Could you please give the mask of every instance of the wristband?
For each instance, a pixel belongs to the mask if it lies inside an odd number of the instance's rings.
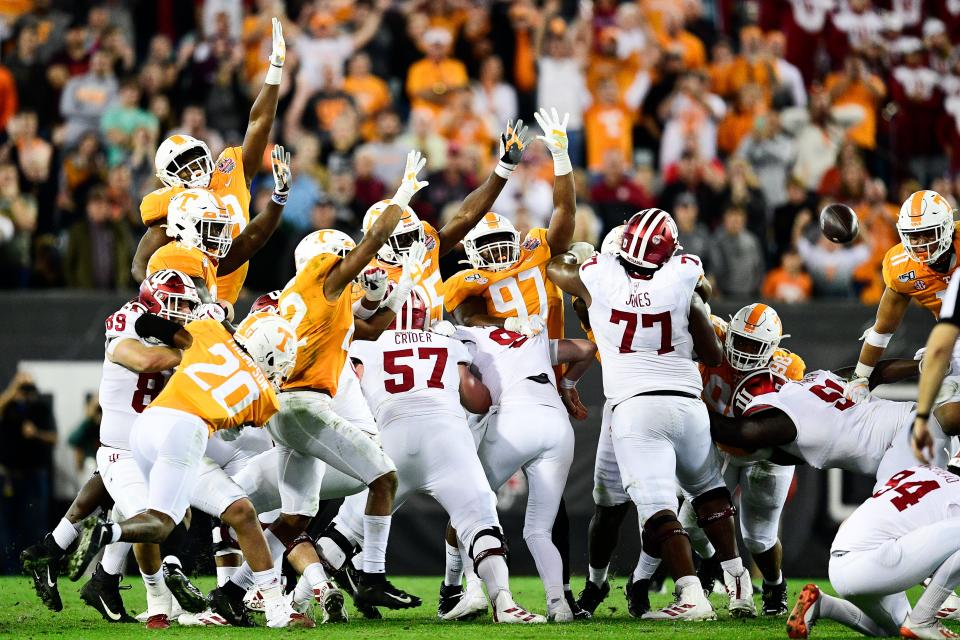
[[[869,378],[873,371],[875,367],[866,365],[861,362],[858,362],[854,371],[855,375],[860,378]]]
[[[559,385],[561,389],[574,389],[576,386],[578,381],[572,380],[564,377],[560,379]]]
[[[382,305],[394,312],[394,314],[399,314],[412,289],[412,283],[409,285],[403,285],[397,286],[391,294]]]
[[[362,304],[363,298],[356,301],[353,305],[352,310],[355,317],[361,320],[367,320],[377,312],[377,309],[370,309]]]
[[[554,167],[554,176],[562,176],[572,172],[572,164],[568,153],[565,152],[561,154],[553,155]]]
[[[508,164],[500,160],[494,170],[494,173],[498,176],[506,180],[508,180],[515,169],[517,165]]]
[[[282,70],[282,66],[278,66],[271,63],[265,77],[264,83],[271,85],[279,85],[281,82]]]
[[[575,242],[568,248],[567,253],[571,254],[576,259],[577,264],[581,264],[592,256],[596,251],[594,246],[586,242]]]
[[[872,346],[885,349],[891,340],[893,335],[892,333],[884,334],[877,333],[872,326],[865,331],[862,338],[866,343]]]
[[[930,416],[930,412],[917,412],[915,416],[915,418],[919,418],[924,420],[928,420]]]
[[[288,193],[279,193],[275,190],[272,195],[272,201],[279,205],[284,206],[287,202],[288,197]]]

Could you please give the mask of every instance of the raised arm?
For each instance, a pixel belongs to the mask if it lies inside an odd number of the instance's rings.
[[[441,257],[449,253],[481,219],[490,210],[510,176],[520,162],[524,148],[529,141],[527,130],[521,119],[514,124],[508,121],[506,131],[500,135],[500,158],[496,167],[487,180],[465,198],[457,214],[437,232],[440,239],[438,251]]]
[[[555,176],[553,194],[554,209],[547,232],[547,241],[553,255],[566,251],[572,240],[574,232],[576,207],[575,188],[571,162],[568,153],[568,141],[566,129],[570,113],[564,113],[562,120],[554,107],[549,112],[543,107],[535,114],[535,118],[544,133],[536,139],[543,141],[553,157]]]
[[[377,0],[365,22],[352,34],[352,43],[354,51],[361,49],[376,35],[382,21],[383,15],[386,9],[390,4],[390,0]]]
[[[250,222],[234,241],[227,255],[219,262],[217,270],[218,275],[225,275],[231,273],[249,261],[266,243],[278,227],[291,185],[290,155],[281,145],[275,145],[271,155],[272,172],[275,183],[275,189],[271,198],[265,209],[250,220]]]
[[[689,329],[697,355],[700,361],[708,366],[718,366],[722,361],[723,356],[722,347],[719,341],[708,311],[705,304],[697,293],[691,295],[689,318]]]
[[[554,256],[547,265],[547,277],[562,290],[581,299],[586,307],[590,306],[592,299],[579,274],[581,263],[579,257],[569,252]]]
[[[389,296],[385,300],[372,302],[368,272],[372,272],[378,280],[382,273],[384,294],[386,287],[386,272],[379,268],[369,269],[360,275],[362,284],[367,291],[362,299],[354,305],[355,317],[355,339],[375,340],[388,328],[409,298],[412,290],[423,278],[423,266],[426,256],[426,246],[421,242],[414,242],[400,258],[401,273]],[[358,315],[364,316],[358,320]]]
[[[272,52],[270,56],[270,65],[263,85],[251,109],[247,128],[242,145],[242,155],[246,184],[248,188],[262,163],[263,154],[269,139],[270,132],[274,122],[279,95],[279,89],[286,50],[280,22],[277,18],[272,18],[273,32]]]
[[[147,228],[138,245],[132,262],[131,273],[136,282],[142,282],[146,277],[146,271],[148,263],[152,255],[161,247],[170,242],[172,238],[168,237],[161,224],[158,223]]]

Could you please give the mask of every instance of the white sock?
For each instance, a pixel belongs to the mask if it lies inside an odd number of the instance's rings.
[[[255,575],[247,562],[244,562],[235,572],[229,580],[246,591],[253,587],[255,583]]]
[[[69,522],[66,518],[62,518],[55,528],[52,532],[52,536],[58,547],[65,551],[73,542],[78,537],[80,524],[75,525]]]
[[[737,577],[739,577],[745,570],[740,556],[732,559],[720,562],[720,564],[723,571]]]
[[[650,580],[660,565],[662,559],[654,557],[642,550],[641,551],[637,565],[633,574],[633,581],[644,580]]]
[[[936,621],[936,615],[939,610],[947,598],[952,592],[952,590],[936,584],[930,584],[924,591],[914,607],[910,615],[912,620],[918,623],[930,623]]]
[[[304,573],[298,581],[293,594],[293,604],[294,608],[299,610],[304,603],[311,602],[313,599],[314,593],[310,582]]]
[[[607,580],[609,564],[599,568],[592,567],[592,565],[588,566],[589,578],[588,576],[589,581],[595,585],[600,586]]]
[[[303,572],[303,576],[307,581],[311,589],[319,589],[323,583],[327,582],[329,579],[320,562],[315,562],[306,567]]]
[[[120,542],[108,545],[105,549],[101,561],[101,565],[106,573],[113,575],[118,575],[122,573],[128,553],[133,544],[130,543]]]
[[[363,571],[367,573],[385,573],[385,558],[391,520],[391,516],[385,516],[363,515],[364,538],[363,549]]]
[[[772,586],[776,586],[781,584],[783,580],[782,572],[779,572],[775,581],[769,581],[764,578],[763,582],[767,585]]]
[[[833,620],[858,631],[868,636],[880,637],[890,635],[860,609],[848,601],[820,593],[820,613],[819,617]]]
[[[350,561],[354,568],[358,571],[363,571],[363,556],[362,551],[354,555]]]
[[[458,546],[453,546],[445,541],[445,573],[444,584],[450,586],[461,585],[463,576],[463,563]]]
[[[282,600],[283,596],[282,586],[277,572],[273,567],[267,570],[259,572],[252,572],[254,580],[258,590],[264,598],[264,602],[268,607]]]
[[[107,523],[111,525],[111,538],[110,542],[112,543],[120,541],[122,534],[122,529],[118,523]]]
[[[170,615],[172,603],[172,595],[167,588],[164,581],[162,569],[154,574],[150,575],[140,572],[146,588],[148,616],[152,616],[160,614]]]
[[[683,576],[677,579],[675,584],[677,592],[683,595],[686,591],[692,587],[696,587],[694,593],[698,593],[699,595],[703,596],[702,586],[699,579],[696,575],[690,575],[686,576]]]
[[[216,566],[217,586],[220,587],[227,583],[235,574],[238,571],[239,567],[229,566]]]

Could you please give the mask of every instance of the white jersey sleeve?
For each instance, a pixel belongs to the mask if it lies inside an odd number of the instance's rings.
[[[133,423],[141,412],[148,406],[164,387],[171,372],[165,372],[137,374],[105,357],[99,389],[99,403],[102,409],[102,419],[100,427],[100,441],[103,445],[121,449],[129,449],[129,436]],[[105,351],[110,354],[118,343],[126,339],[141,341],[134,328],[135,322],[146,310],[139,302],[131,301],[105,319]]]
[[[460,402],[459,387],[460,383],[459,364],[469,364],[472,359],[466,348],[459,340],[424,331],[391,331],[386,331],[375,341],[355,341],[350,352],[351,357],[363,364],[361,388],[381,430],[388,428],[391,421],[401,417],[442,413],[466,419]]]
[[[899,431],[911,422],[914,405],[909,402],[897,402],[875,398],[857,404],[843,396],[844,381],[830,371],[813,371],[801,380],[783,385],[778,392],[756,396],[746,407],[745,414],[767,407],[774,407],[784,412],[795,425],[798,439],[781,449],[802,459],[815,468],[838,468],[875,476],[882,459]]]
[[[464,342],[475,356],[473,362],[490,394],[494,405],[501,405],[513,403],[540,404],[563,407],[556,389],[556,380],[551,361],[551,342],[545,331],[530,337],[498,327],[459,327],[454,337]]]
[[[615,405],[638,394],[661,391],[676,391],[699,397],[702,391],[702,382],[698,367],[693,360],[693,343],[688,324],[690,300],[703,272],[699,259],[694,256],[675,256],[648,280],[629,275],[614,255],[596,254],[580,266],[580,278],[590,294],[589,319],[601,357],[604,391],[608,400]]]
[[[861,551],[875,549],[891,539],[897,539],[917,529],[960,516],[960,477],[947,470],[929,466],[919,466],[901,471],[890,478],[885,485],[864,502],[841,526],[831,546],[831,551]]]

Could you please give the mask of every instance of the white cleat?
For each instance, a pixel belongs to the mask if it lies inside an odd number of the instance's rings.
[[[459,601],[449,612],[443,615],[441,619],[445,621],[466,620],[486,615],[488,607],[487,597],[484,593],[480,582],[476,580],[468,580],[466,589]]]
[[[757,610],[753,595],[753,587],[749,573],[745,568],[740,575],[736,576],[724,571],[724,583],[729,599],[728,610],[732,618],[756,618]]]
[[[186,612],[177,617],[177,621],[179,625],[192,627],[201,626],[230,626],[226,619],[208,609],[206,611],[196,614]]]
[[[676,595],[675,601],[662,609],[645,613],[641,618],[647,620],[672,620],[695,621],[716,620],[716,614],[703,592],[702,587],[698,580],[695,584],[689,585]]]
[[[347,611],[344,605],[344,595],[330,580],[320,584],[320,588],[313,590],[315,601],[322,607],[322,624],[333,623],[343,623],[348,622],[348,616]]]
[[[951,593],[947,598],[940,609],[937,614],[937,618],[949,620],[960,620],[960,598],[955,594]]]
[[[547,621],[553,623],[566,623],[575,621],[574,615],[570,607],[565,598],[561,597],[555,601],[547,603]]]
[[[313,620],[304,614],[296,612],[285,599],[280,598],[277,602],[268,604],[265,610],[267,620],[266,625],[269,628],[313,628],[316,626]]]
[[[946,627],[937,619],[924,623],[917,623],[913,621],[912,615],[908,615],[906,619],[900,628],[900,638],[906,638],[932,640],[953,639],[960,638],[960,636]]]
[[[494,605],[493,619],[495,623],[516,624],[542,624],[548,622],[544,616],[532,613],[526,610],[515,603],[510,592],[503,589],[497,596]]]
[[[245,606],[247,610],[258,613],[265,613],[265,602],[259,591],[255,588],[252,589],[248,590],[243,600]]]

